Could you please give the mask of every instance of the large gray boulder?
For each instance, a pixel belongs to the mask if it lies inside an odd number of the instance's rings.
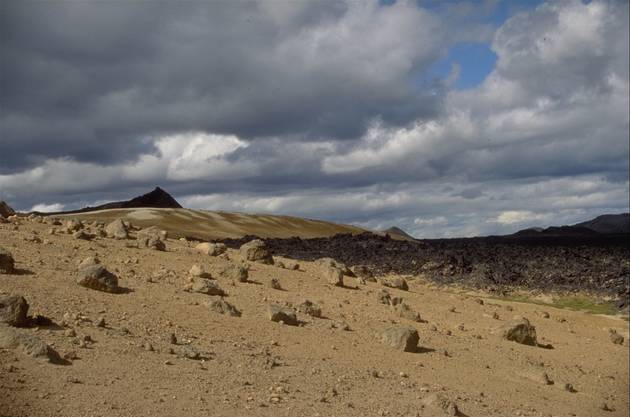
[[[21,296],[13,295],[11,296],[0,296],[0,323],[5,323],[11,326],[19,327],[28,325],[27,315],[29,306],[26,300]]]
[[[0,247],[0,273],[8,274],[14,272],[14,260],[10,252],[4,248]]]
[[[127,227],[122,219],[117,219],[106,225],[105,230],[106,235],[111,238],[118,239],[128,239],[129,235]]]
[[[88,288],[100,291],[112,293],[116,293],[120,292],[120,288],[118,285],[118,280],[117,276],[110,272],[103,266],[98,264],[88,265],[80,269],[79,268],[77,283],[82,286]]]
[[[383,344],[393,347],[393,348],[407,352],[416,352],[419,339],[418,331],[414,327],[408,326],[394,326],[386,329],[381,332],[380,339]]]
[[[242,258],[248,261],[252,261],[261,263],[266,264],[273,264],[273,258],[270,252],[265,243],[261,240],[255,239],[241,246],[239,250],[240,254]]]
[[[531,325],[529,321],[525,318],[511,321],[505,324],[499,329],[502,338],[522,344],[533,346],[537,346],[537,339],[535,326]]]

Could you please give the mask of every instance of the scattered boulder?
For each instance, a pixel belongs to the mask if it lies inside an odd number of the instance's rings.
[[[273,264],[273,258],[269,250],[266,245],[263,241],[259,239],[255,239],[241,246],[239,250],[242,257],[244,260],[259,262],[265,264]]]
[[[508,322],[500,328],[501,335],[504,339],[531,346],[537,346],[537,340],[535,326],[531,325],[530,322],[525,318]]]
[[[359,278],[364,280],[365,281],[374,282],[378,282],[377,281],[372,272],[367,266],[363,265],[355,265],[350,268],[354,275]]]
[[[86,258],[79,262],[78,267],[79,270],[89,266],[97,265],[100,264],[100,260],[96,257],[95,256],[91,256]]]
[[[272,304],[268,306],[268,310],[267,315],[270,320],[276,322],[282,322],[287,325],[297,326],[299,323],[295,313],[292,309],[284,308],[278,305]]]
[[[80,269],[78,273],[79,275],[77,282],[81,286],[92,289],[112,293],[116,293],[120,292],[120,288],[118,285],[118,280],[117,276],[107,270],[104,266],[97,264],[93,265],[89,265]]]
[[[210,279],[212,278],[211,274],[206,271],[203,267],[197,264],[193,264],[189,271],[189,276],[193,278],[205,278]]]
[[[300,266],[298,262],[294,260],[291,259],[274,257],[274,265],[275,265],[281,268],[289,270],[299,270]]]
[[[344,275],[342,270],[336,267],[329,267],[324,270],[324,274],[326,279],[329,284],[336,286],[343,287],[344,283],[343,278]]]
[[[218,243],[204,242],[195,246],[195,250],[207,255],[212,256],[217,256],[222,254],[227,251],[227,246],[222,243]]]
[[[193,360],[197,360],[202,359],[202,355],[201,354],[197,349],[192,346],[188,345],[187,345],[180,347],[177,351],[177,355],[180,357]]]
[[[297,310],[301,313],[306,314],[313,317],[321,318],[322,316],[322,311],[320,307],[316,304],[312,302],[309,300],[304,300],[299,306],[298,304]]]
[[[624,341],[624,337],[615,330],[614,329],[610,329],[609,331],[609,335],[610,339],[613,344],[622,345],[623,345]]]
[[[383,279],[381,284],[387,287],[394,288],[406,291],[408,291],[409,288],[407,282],[404,278],[398,277],[393,277],[395,278],[391,278]]]
[[[7,218],[11,216],[15,215],[15,211],[4,201],[0,201],[0,218]]]
[[[231,279],[235,281],[242,282],[247,282],[249,274],[247,265],[230,263],[218,268],[218,274],[227,279]]]
[[[276,278],[272,278],[269,283],[270,288],[277,290],[282,290],[282,287],[279,280]]]
[[[416,352],[419,340],[419,336],[417,330],[410,326],[396,326],[385,329],[381,333],[381,342],[396,349],[408,352]]]
[[[396,306],[396,311],[399,316],[406,319],[417,322],[422,322],[421,315],[414,310],[406,303],[402,302]]]
[[[192,292],[201,293],[214,296],[223,296],[227,295],[224,290],[219,287],[216,283],[208,279],[201,278],[197,278],[192,282],[187,284],[184,289],[185,291]]]
[[[383,289],[377,292],[377,296],[376,297],[378,302],[386,305],[390,305],[392,304],[391,300],[391,296],[388,291]]]
[[[241,313],[238,309],[231,304],[226,301],[222,298],[217,297],[207,303],[211,311],[221,314],[227,315],[235,317],[240,317]]]
[[[154,226],[149,227],[139,231],[136,236],[138,244],[138,248],[146,248],[161,251],[165,251],[166,247],[164,241],[167,237],[167,232],[158,228]]]
[[[29,306],[26,300],[21,296],[13,295],[11,296],[0,296],[0,323],[5,323],[11,326],[19,327],[28,325],[27,315]]]
[[[449,399],[441,393],[434,393],[424,398],[421,402],[423,406],[445,415],[450,416],[459,416],[459,411],[456,403]]]
[[[5,349],[17,349],[32,357],[40,359],[44,359],[50,362],[57,362],[61,361],[59,354],[51,347],[38,337],[21,331],[8,326],[0,324],[0,348]]]
[[[0,246],[0,273],[8,274],[14,272],[14,260],[10,252]]]
[[[83,229],[83,225],[81,222],[77,220],[72,219],[65,222],[64,228],[66,232],[66,233],[71,234],[82,229]]]
[[[325,257],[327,258],[321,258],[314,261],[315,266],[323,270],[327,270],[329,268],[336,268],[341,270],[343,274],[353,277],[355,276],[353,272],[343,263],[331,258]]]
[[[91,240],[92,238],[92,236],[82,230],[80,230],[78,231],[73,233],[73,238],[79,240]]]
[[[105,226],[105,232],[108,237],[116,239],[128,239],[129,235],[127,227],[125,223],[120,219],[116,219],[110,223]]]

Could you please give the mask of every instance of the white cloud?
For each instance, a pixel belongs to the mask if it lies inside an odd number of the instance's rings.
[[[58,212],[63,211],[63,210],[65,206],[66,205],[58,203],[54,203],[52,204],[37,204],[32,207],[29,211],[46,212]]]

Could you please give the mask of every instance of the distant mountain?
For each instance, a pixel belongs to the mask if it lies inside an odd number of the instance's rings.
[[[599,216],[594,219],[568,226],[554,226],[546,228],[535,227],[521,230],[511,236],[581,236],[603,234],[611,234],[630,233],[630,213],[623,213],[621,214],[608,214]]]
[[[587,228],[599,233],[630,233],[630,213],[622,213],[620,214],[607,214],[599,216],[594,219],[576,224],[571,227],[582,227]]]
[[[131,199],[126,201],[112,202],[94,207],[89,206],[81,209],[57,213],[42,213],[47,215],[56,214],[71,214],[91,212],[101,210],[131,208],[182,208],[182,206],[168,193],[159,187],[156,187],[153,191]]]
[[[15,214],[15,212],[6,202],[2,201],[0,201],[0,217],[4,217],[6,218],[14,214]]]
[[[394,238],[397,238],[405,240],[416,240],[415,238],[407,233],[403,230],[397,227],[394,226],[382,231],[384,233],[389,235]]]

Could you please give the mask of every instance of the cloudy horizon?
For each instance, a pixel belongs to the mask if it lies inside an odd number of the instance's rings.
[[[341,1],[175,2],[71,1],[49,2],[7,0],[0,3],[0,198],[19,210],[59,211],[130,198],[160,185],[187,208],[295,215],[380,229],[396,226],[419,238],[507,234],[527,227],[572,224],[604,214],[629,211],[630,102],[628,1],[444,1],[350,2]]]

